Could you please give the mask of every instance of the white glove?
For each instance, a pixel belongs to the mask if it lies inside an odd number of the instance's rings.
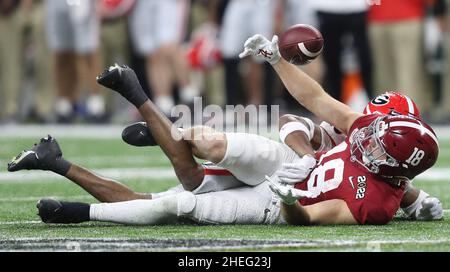
[[[266,180],[269,182],[269,186],[273,193],[274,193],[280,198],[282,202],[288,205],[292,205],[296,203],[299,199],[312,197],[312,193],[308,191],[304,191],[302,190],[296,189],[289,185],[284,185],[277,183],[267,176],[265,176]]]
[[[278,36],[274,34],[272,41],[270,41],[266,38],[260,34],[256,34],[248,39],[247,40],[244,45],[244,50],[239,56],[240,58],[244,58],[248,56],[252,56],[258,60],[263,60],[268,62],[273,65],[277,63],[280,60],[281,56],[278,45]]]
[[[293,184],[304,181],[305,179],[315,167],[317,163],[316,159],[310,155],[306,155],[301,158],[301,160],[295,163],[284,163],[281,169],[275,172],[275,175],[279,178],[281,183],[288,184]]]
[[[427,221],[434,220],[439,220],[443,218],[443,210],[442,205],[438,199],[434,197],[426,197],[421,203],[421,207],[416,210],[415,215],[417,220]]]

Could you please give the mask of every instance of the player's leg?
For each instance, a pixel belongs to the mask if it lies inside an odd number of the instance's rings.
[[[183,194],[173,195],[152,200],[136,200],[113,203],[107,203],[93,204],[70,202],[65,202],[52,199],[42,199],[37,203],[38,213],[44,223],[78,223],[92,221],[112,222],[117,223],[135,225],[151,225],[175,223],[177,219],[178,196]]]
[[[263,183],[255,187],[246,186],[228,190],[195,195],[195,199],[191,198],[180,199],[178,213],[178,218],[185,218],[201,224],[280,224],[284,222],[281,216],[279,202],[273,195],[269,188],[267,183]]]
[[[157,1],[158,13],[155,19],[156,21],[156,36],[157,42],[160,47],[164,57],[165,65],[168,65],[168,69],[167,73],[171,76],[171,83],[177,83],[179,93],[180,101],[185,104],[189,104],[193,103],[195,96],[199,95],[198,89],[191,86],[190,81],[190,74],[189,67],[182,44],[183,39],[186,35],[186,27],[188,23],[190,1],[182,0],[169,0],[167,1]],[[169,115],[172,108],[169,108]]]
[[[196,157],[210,161],[228,170],[239,180],[245,183],[253,185],[258,184],[264,180],[265,175],[272,175],[285,162],[292,162],[299,158],[292,149],[286,146],[261,136],[251,134],[239,133],[224,133],[216,131],[210,127],[198,126],[181,131],[183,138],[189,145]],[[144,145],[148,142],[157,142],[152,139],[152,133],[148,131],[144,125],[140,124],[134,124],[124,131],[128,143],[132,140],[132,144],[140,142]],[[140,134],[135,137],[130,136]]]
[[[74,48],[78,58],[79,62],[82,66],[79,73],[84,73],[84,77],[90,92],[90,94],[86,102],[87,118],[89,122],[100,122],[105,114],[105,104],[104,99],[101,93],[102,89],[96,82],[95,77],[101,69],[101,59],[99,50],[100,28],[100,20],[99,16],[96,12],[96,5],[95,1],[83,1],[79,7],[70,9],[70,19],[74,37]],[[79,10],[84,8],[85,16],[79,16]]]
[[[73,51],[74,47],[73,40],[73,32],[70,26],[69,7],[64,1],[50,0],[46,2],[46,32],[49,47],[54,55],[54,65],[53,65],[55,84],[57,93],[57,97],[55,105],[55,109],[57,116],[58,122],[71,122],[74,117],[73,103],[76,99],[78,82],[79,79],[76,67],[76,56]]]
[[[115,203],[90,204],[65,202],[49,199],[40,200],[37,205],[42,221],[48,223],[77,223],[89,221],[98,221],[137,225],[152,225],[169,224],[188,220],[204,224],[270,224],[283,223],[279,209],[279,201],[272,194],[266,183],[254,187],[246,187],[197,195],[190,192],[185,192],[151,200],[137,200]]]
[[[57,115],[58,122],[71,122],[74,117],[73,104],[76,100],[76,96],[78,83],[76,64],[76,57],[74,53],[70,52],[54,52],[54,72],[56,83],[57,97],[55,106],[55,110]]]
[[[198,187],[201,183],[203,179],[203,168],[195,160],[192,155],[191,149],[187,142],[183,140],[181,133],[177,129],[173,129],[173,124],[148,98],[145,94],[133,70],[127,67],[123,67],[115,66],[108,70],[98,77],[98,82],[106,87],[118,92],[134,105],[135,105],[144,119],[152,135],[163,151],[167,155],[173,166],[178,178],[183,185],[185,189],[191,191]]]
[[[62,153],[58,144],[55,139],[49,136],[43,139],[30,150],[24,151],[11,161],[8,165],[8,171],[13,172],[26,169],[29,170],[35,169],[44,170],[48,170],[63,176],[71,180],[97,199],[102,202],[116,202],[137,199],[149,199],[151,195],[136,193],[126,186],[113,180],[101,177],[88,170],[69,162],[63,158]]]
[[[206,127],[194,127],[194,128],[183,131],[184,139],[189,142],[196,157],[208,160],[228,170],[239,180],[250,185],[257,185],[265,180],[265,175],[271,176],[281,167],[283,163],[296,161],[300,158],[292,149],[280,143],[258,135],[243,133],[222,133]]]
[[[170,116],[171,111],[175,104],[174,100],[172,96],[173,80],[172,70],[170,64],[167,59],[168,52],[167,54],[163,48],[159,48],[154,52],[146,57],[147,71],[149,81],[153,94],[153,99],[155,103],[158,107],[166,116]]]

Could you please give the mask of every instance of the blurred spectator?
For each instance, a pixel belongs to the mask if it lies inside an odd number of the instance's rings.
[[[443,54],[444,60],[442,80],[442,92],[439,100],[438,107],[435,108],[433,114],[433,121],[443,123],[450,124],[450,30],[450,17],[448,13],[448,7],[450,4],[450,0],[437,0],[436,4],[433,9],[435,15],[440,29],[443,35]]]
[[[222,57],[220,48],[219,31],[223,16],[223,12],[225,7],[225,1],[219,0],[197,0],[192,2],[190,18],[191,31],[189,44],[187,50],[187,56],[189,64],[191,68],[191,76],[192,84],[195,84],[202,94],[203,102],[207,104],[225,105],[224,72],[222,62]]]
[[[136,0],[99,0],[99,11],[102,23],[100,35],[101,45],[101,55],[103,63],[103,67],[107,67],[115,63],[124,64],[130,64],[130,47],[127,21],[129,16],[136,4]],[[111,122],[128,123],[136,121],[138,113],[135,107],[129,103],[118,94],[114,92],[105,92],[106,110],[111,117]]]
[[[277,14],[275,24],[275,33],[279,35],[288,28],[297,24],[307,24],[318,28],[318,24],[316,12],[314,8],[314,0],[278,0]],[[290,112],[294,111],[298,114],[306,114],[307,110],[299,107],[298,102],[293,99],[288,93],[283,91],[284,86],[279,77],[273,74],[274,84],[273,90],[275,98],[275,104],[279,104],[282,111]],[[321,57],[320,57],[307,65],[298,67],[301,69],[317,81],[321,83],[323,79],[323,61]],[[294,107],[284,107],[285,101],[292,105]],[[284,97],[282,100],[279,98]]]
[[[368,7],[367,0],[347,0],[343,1],[337,0],[314,0],[314,7],[317,12],[319,28],[325,40],[325,45],[323,55],[324,62],[326,67],[325,80],[324,85],[329,94],[335,98],[342,101],[342,81],[343,77],[342,66],[343,42],[343,38],[349,35],[353,38],[353,43],[357,54],[361,76],[362,76],[363,86],[369,97],[372,97],[372,59],[368,40],[366,16]],[[382,1],[383,5],[387,3],[396,1]]]
[[[87,82],[90,94],[86,102],[87,121],[98,122],[104,118],[105,106],[100,86],[96,82],[95,78],[101,70],[100,56],[98,51],[99,43],[99,32],[100,22],[97,12],[97,1],[83,0],[47,0],[47,34],[49,46],[54,54],[54,69],[57,93],[57,98],[55,109],[57,116],[59,122],[73,122],[76,113],[75,109],[78,98],[78,83],[84,78]],[[80,67],[77,67],[79,61]]]
[[[52,121],[52,115],[54,107],[54,98],[55,94],[54,81],[54,75],[52,71],[52,55],[48,47],[45,35],[45,8],[43,0],[21,0],[27,3],[29,13],[28,26],[30,30],[30,40],[32,44],[33,52],[33,58],[34,92],[33,99],[34,103],[32,106],[34,110],[34,116],[31,116],[33,121],[42,122],[48,122]]]
[[[20,1],[16,0],[2,0],[0,3],[0,93],[1,97],[0,102],[0,122],[7,123],[14,123],[18,121],[18,101],[22,85],[21,85],[23,73],[23,39],[24,21],[23,10]]]
[[[190,86],[189,72],[188,67],[187,60],[181,47],[181,43],[185,35],[186,22],[189,10],[189,0],[137,0],[137,4],[130,16],[130,30],[134,49],[140,56],[145,56],[146,60],[147,76],[152,93],[154,102],[166,115],[170,115],[172,108],[175,104],[172,94],[173,88],[176,82],[180,90],[179,95],[182,102],[188,104],[193,102],[194,97],[199,95],[199,91]]]
[[[430,89],[429,80],[426,73],[424,62],[424,25],[425,5],[428,0],[397,0],[395,1],[382,1],[380,5],[371,5],[369,12],[369,25],[374,63],[374,83],[375,88],[379,94],[387,90],[398,90],[403,92],[412,98],[417,104],[421,111],[426,114],[428,113],[432,104],[433,93]]]
[[[276,8],[276,0],[248,0],[244,1],[236,0],[230,0],[226,7],[220,35],[221,37],[221,49],[224,60],[225,72],[226,103],[230,105],[240,104],[240,98],[242,95],[240,83],[245,87],[247,98],[247,103],[258,105],[264,103],[264,76],[265,64],[256,62],[250,58],[240,61],[238,56],[242,51],[244,42],[251,36],[258,33],[271,38],[274,32],[274,20]]]

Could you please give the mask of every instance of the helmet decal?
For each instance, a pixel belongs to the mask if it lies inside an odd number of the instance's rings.
[[[372,99],[371,103],[378,106],[385,105],[389,103],[390,99],[388,95],[384,94],[378,96],[373,99]]]

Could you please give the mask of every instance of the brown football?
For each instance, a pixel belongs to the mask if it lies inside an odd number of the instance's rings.
[[[298,24],[291,27],[282,33],[279,40],[279,46],[280,52],[283,58],[287,61],[296,65],[303,65],[307,64],[316,58],[320,55],[323,49],[324,44],[324,40],[321,33],[315,28],[309,25],[302,24]]]

